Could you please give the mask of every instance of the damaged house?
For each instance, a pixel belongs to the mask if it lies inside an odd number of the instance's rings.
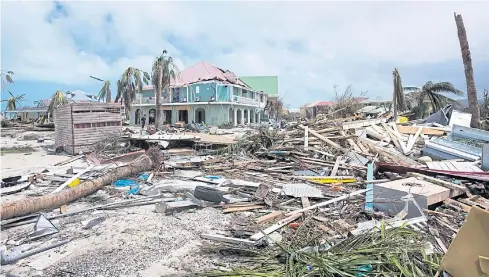
[[[193,123],[205,123],[211,125],[219,125],[232,122],[233,126],[243,124],[258,123],[264,115],[264,111],[267,101],[267,94],[253,89],[233,73],[206,62],[200,62],[182,71],[172,83],[169,91],[163,91],[161,100],[163,113],[163,124],[174,124],[178,122]],[[156,104],[155,91],[152,86],[145,86],[137,96],[130,115],[130,124],[140,124],[140,119],[145,115],[150,124],[154,124],[156,112]]]

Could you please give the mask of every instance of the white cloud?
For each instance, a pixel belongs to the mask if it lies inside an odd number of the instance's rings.
[[[89,75],[115,80],[128,65],[150,70],[152,58],[168,48],[181,69],[199,60],[205,60],[241,75],[279,75],[281,92],[287,92],[287,100],[294,104],[305,99],[325,99],[336,83],[342,88],[352,83],[355,91],[368,90],[378,96],[381,91],[391,91],[391,72],[379,72],[379,66],[419,66],[461,59],[453,11],[461,13],[464,17],[473,59],[489,59],[489,31],[489,17],[483,12],[489,9],[489,2],[468,3],[448,2],[357,2],[351,3],[329,2],[183,2],[91,1],[63,3],[68,16],[58,18],[49,23],[45,20],[54,10],[54,2],[2,2],[2,67],[15,71],[17,79],[51,81],[81,86],[89,82]],[[173,45],[166,40],[170,36],[177,39],[183,45]],[[289,45],[300,45],[301,51],[290,50]],[[304,96],[313,92],[322,94]],[[111,23],[104,20],[110,15]]]

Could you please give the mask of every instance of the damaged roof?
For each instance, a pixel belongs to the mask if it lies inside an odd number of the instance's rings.
[[[215,81],[232,84],[238,85],[251,90],[252,88],[242,81],[231,71],[222,69],[214,65],[204,61],[202,61],[197,63],[192,66],[187,68],[179,73],[176,79],[172,80],[171,85],[172,87],[176,87],[183,86],[199,82],[210,81]],[[153,88],[153,85],[143,86],[143,90],[148,90]]]

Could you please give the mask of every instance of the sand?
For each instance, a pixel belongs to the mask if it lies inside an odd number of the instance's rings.
[[[66,245],[26,258],[12,265],[1,266],[0,275],[9,274],[16,276],[175,276],[187,276],[192,272],[200,272],[207,268],[222,266],[222,257],[201,253],[200,248],[205,241],[200,238],[201,233],[217,233],[226,229],[231,217],[214,208],[187,211],[167,216],[154,212],[154,205],[149,205],[108,211],[92,211],[54,220],[54,224],[59,227],[60,232],[28,243],[21,243],[33,229],[33,224],[16,227],[1,231],[1,242],[11,250],[17,243],[24,247],[30,246],[36,248],[51,244],[64,239],[70,238],[74,239]],[[48,155],[47,148],[54,147],[52,140],[39,145],[36,141],[25,141],[2,136],[1,148],[22,145],[32,146],[36,151],[28,155],[22,154],[6,154],[1,156],[2,178],[18,174],[38,173],[45,169],[61,172],[72,166],[87,166],[86,162],[79,160],[62,167],[53,166],[56,162],[67,160],[68,156]],[[67,205],[69,212],[122,199],[122,193],[114,190],[108,186],[98,192]],[[2,197],[2,202],[47,194],[57,186],[47,187],[48,182],[44,181],[19,193]],[[102,216],[106,219],[91,229],[82,229],[82,222]],[[49,215],[59,214],[59,208],[46,214]]]

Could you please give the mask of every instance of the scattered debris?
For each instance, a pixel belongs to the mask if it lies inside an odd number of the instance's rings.
[[[80,241],[87,240],[94,246],[103,263],[116,263],[119,251],[133,251],[142,245],[166,262],[164,273],[173,270],[205,276],[282,276],[286,274],[324,276],[369,276],[375,274],[390,276],[434,276],[438,270],[444,270],[456,277],[464,270],[478,276],[472,263],[460,263],[459,251],[468,251],[463,256],[478,261],[481,269],[487,268],[487,252],[469,243],[483,241],[483,232],[468,226],[476,213],[479,219],[489,208],[489,173],[485,171],[487,140],[482,131],[458,125],[462,117],[455,119],[452,112],[441,113],[427,121],[392,123],[388,111],[362,110],[375,118],[356,113],[344,102],[321,119],[281,123],[282,128],[235,128],[221,129],[200,124],[167,127],[163,130],[124,128],[122,135],[114,134],[101,138],[79,153],[76,143],[62,145],[63,150],[76,155],[68,158],[59,151],[51,150],[45,159],[60,158],[44,166],[2,179],[2,243],[2,273],[16,273],[11,264],[22,259],[24,264],[43,263],[46,254],[32,256],[54,248],[59,260],[44,268],[44,272],[71,272],[91,260],[91,246],[72,254]],[[189,259],[196,264],[202,260],[213,260],[202,265],[177,268],[172,261]],[[127,275],[124,269],[114,269],[109,275]],[[31,136],[49,139],[49,131],[43,131],[43,136]],[[191,242],[178,245],[187,235]],[[96,245],[102,240],[115,245]],[[148,256],[138,257],[139,262],[148,260]],[[101,106],[100,112],[113,114]],[[160,237],[163,232],[174,237]]]

